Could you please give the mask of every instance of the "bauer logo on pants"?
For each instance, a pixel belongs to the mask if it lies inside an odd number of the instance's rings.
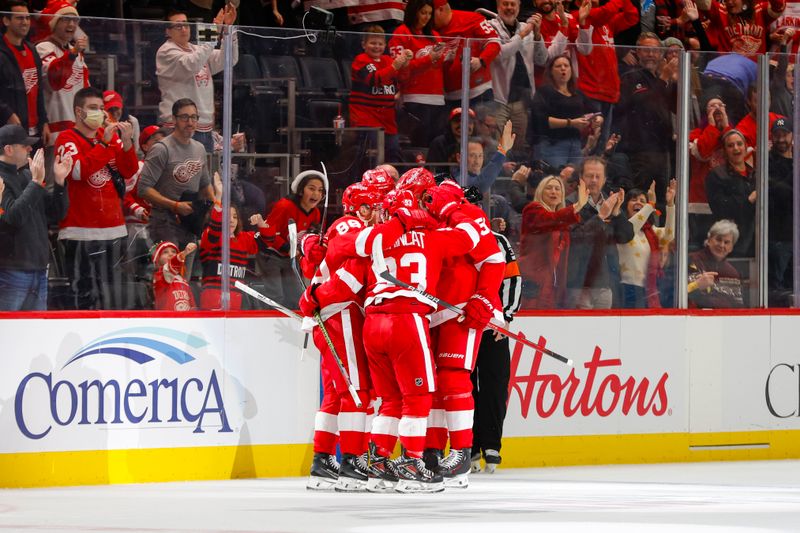
[[[18,429],[28,439],[40,440],[61,428],[69,426],[113,426],[166,427],[193,428],[192,433],[204,433],[204,428],[219,421],[219,432],[231,432],[216,371],[196,363],[205,356],[208,343],[203,337],[170,328],[148,327],[134,327],[114,331],[93,340],[76,351],[64,365],[49,372],[31,372],[20,381],[15,394],[15,418]]]

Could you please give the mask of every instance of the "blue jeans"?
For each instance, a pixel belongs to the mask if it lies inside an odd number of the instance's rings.
[[[26,270],[0,269],[0,310],[7,311],[39,311],[47,309],[47,270]]]
[[[568,163],[579,164],[582,158],[580,138],[570,138],[566,139],[552,140],[545,139],[534,146],[534,160],[543,160],[556,169],[559,169]]]

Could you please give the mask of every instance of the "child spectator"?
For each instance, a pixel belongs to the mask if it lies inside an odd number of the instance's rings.
[[[209,223],[202,235],[200,245],[200,259],[203,271],[202,282],[201,309],[222,309],[221,295],[222,249],[222,229],[223,213],[221,204],[218,200],[211,211]],[[230,288],[230,310],[239,310],[242,306],[242,292],[234,287],[234,280],[244,280],[247,270],[249,259],[257,254],[259,248],[258,241],[266,238],[256,232],[243,230],[243,221],[238,207],[232,204],[229,213],[230,236],[230,259],[229,272],[231,281]],[[268,228],[261,214],[251,216],[250,223],[263,231]],[[215,198],[222,198],[222,182],[218,172],[214,177]]]
[[[362,41],[363,53],[356,56],[352,63],[352,91],[350,95],[350,117],[352,126],[383,128],[385,132],[386,160],[397,161],[401,160],[397,131],[395,108],[396,83],[399,71],[409,65],[414,53],[410,50],[405,50],[397,55],[394,60],[384,54],[386,43],[384,30],[377,24],[368,27]],[[376,134],[364,131],[361,135],[363,144],[374,147],[377,143]]]
[[[196,307],[192,290],[184,276],[185,272],[185,258],[196,250],[196,243],[189,243],[181,253],[174,243],[167,241],[159,244],[153,254],[153,262],[155,269],[153,276],[153,287],[156,310],[179,311],[188,311]]]

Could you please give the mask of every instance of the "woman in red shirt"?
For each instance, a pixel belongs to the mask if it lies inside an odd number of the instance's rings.
[[[576,203],[569,206],[565,205],[564,185],[560,177],[547,175],[537,186],[533,201],[524,208],[522,215],[519,266],[523,278],[522,293],[522,308],[552,309],[562,307],[566,286],[567,264],[570,240],[570,227],[580,221],[579,213],[588,200],[588,192],[584,182],[580,180]]]

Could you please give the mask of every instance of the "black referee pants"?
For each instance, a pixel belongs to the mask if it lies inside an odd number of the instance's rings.
[[[508,392],[508,386],[510,375],[510,346],[507,336],[498,341],[494,340],[494,331],[488,330],[483,333],[477,359],[476,367],[471,376],[473,384],[473,395],[475,402],[473,432],[473,442],[472,453],[489,449],[500,451],[504,420],[506,415]]]

